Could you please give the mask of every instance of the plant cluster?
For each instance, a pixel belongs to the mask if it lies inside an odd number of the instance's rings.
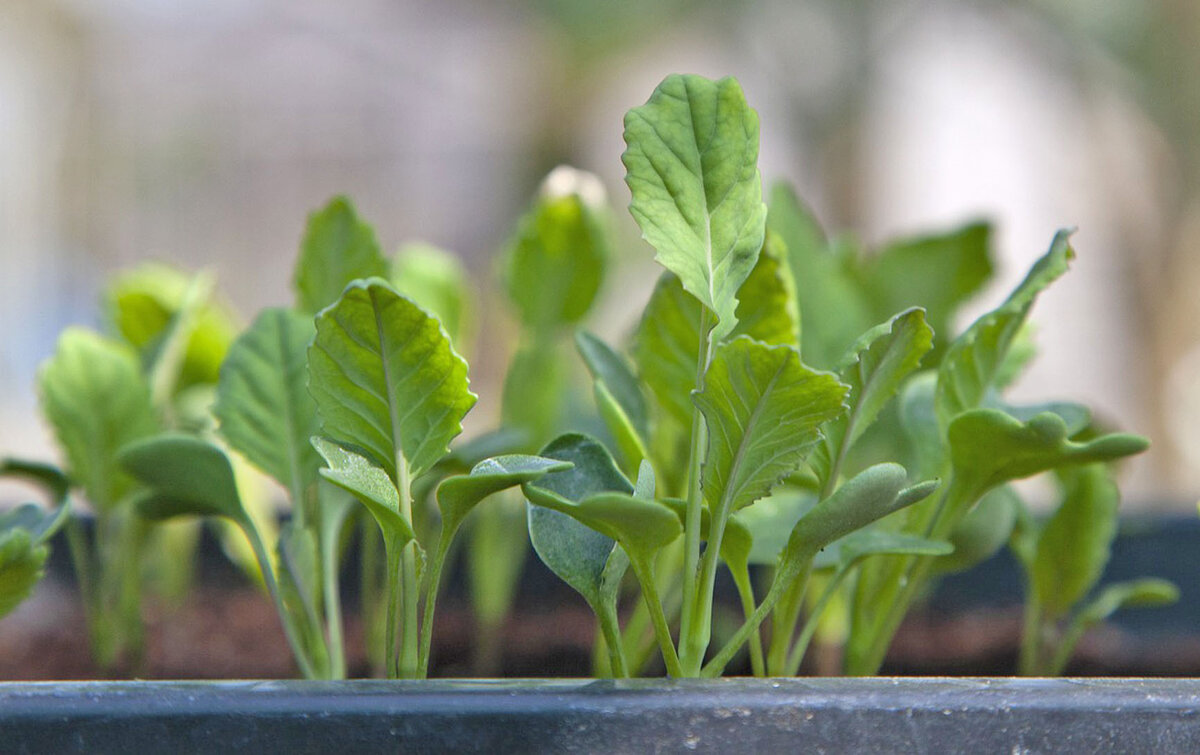
[[[142,290],[126,281],[108,298],[114,336],[69,329],[39,378],[46,413],[63,449],[66,478],[97,512],[91,546],[67,523],[82,585],[136,613],[144,546],[164,520],[198,516],[231,522],[277,608],[300,671],[309,678],[346,676],[339,580],[354,521],[361,521],[365,613],[377,664],[390,677],[422,677],[428,672],[437,596],[460,529],[481,632],[482,666],[494,665],[496,629],[508,610],[528,542],[547,566],[586,599],[598,619],[596,673],[622,677],[647,673],[659,662],[670,676],[718,676],[743,652],[756,675],[795,675],[818,632],[843,646],[846,674],[875,674],[904,615],[940,575],[967,568],[1011,542],[1029,577],[1024,672],[1058,673],[1085,629],[1123,605],[1173,601],[1175,588],[1156,579],[1110,587],[1085,604],[1107,559],[1119,502],[1112,463],[1147,448],[1141,437],[1103,431],[1077,403],[1012,406],[1002,394],[1034,355],[1027,319],[1038,295],[1066,270],[1074,252],[1064,231],[1005,301],[954,336],[956,310],[991,276],[990,228],[980,223],[866,252],[850,238],[828,239],[789,187],[777,186],[764,204],[758,164],[758,120],[735,80],[672,75],[625,118],[625,164],[632,214],[664,269],[625,349],[579,329],[601,286],[611,244],[603,192],[593,177],[560,168],[548,180],[505,251],[502,277],[520,327],[502,398],[501,428],[456,444],[473,404],[464,358],[473,330],[463,275],[446,254],[421,244],[386,260],[372,231],[342,198],[311,216],[296,267],[294,305],[266,309],[237,337],[205,276]],[[1048,472],[1061,481],[1064,502],[1044,525],[1033,518],[1010,482]],[[248,465],[275,479],[289,493],[291,518],[276,527],[242,470]],[[591,382],[597,416],[581,418],[568,358],[572,335]],[[741,605],[737,621],[718,621],[718,577],[730,577]],[[107,598],[93,598],[92,623],[101,623]],[[28,542],[40,544],[48,525],[34,523]],[[586,423],[596,436],[563,431]]]

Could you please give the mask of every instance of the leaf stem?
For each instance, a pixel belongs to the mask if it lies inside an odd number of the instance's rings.
[[[701,485],[701,471],[707,444],[707,425],[698,407],[692,406],[691,442],[689,452],[687,486],[687,504],[684,526],[683,600],[681,618],[680,656],[685,668],[694,676],[699,672],[708,643],[711,627],[707,624],[700,626],[703,607],[697,604],[703,599],[699,577],[703,501]],[[699,327],[699,352],[694,388],[699,391],[702,387],[710,356],[713,322],[712,313],[702,305]]]
[[[753,587],[748,568],[743,564],[737,569],[730,569],[736,587],[739,593],[745,621],[748,621],[753,615],[756,609],[756,605]],[[750,645],[749,651],[753,675],[757,677],[766,677],[766,670],[761,633],[756,630],[750,636],[749,641]]]
[[[338,526],[322,528],[329,531],[321,532],[321,566],[324,583],[324,599],[325,619],[328,641],[328,654],[330,661],[330,676],[334,679],[343,679],[346,675],[346,667],[343,634],[343,621],[340,591],[337,552],[342,519]]]
[[[455,531],[442,531],[438,544],[424,579],[425,602],[421,623],[421,632],[418,658],[419,678],[426,678],[428,674],[434,618],[442,571]]]
[[[385,667],[388,678],[399,678],[397,643],[398,616],[402,586],[400,571],[400,547],[392,541],[385,541],[386,560],[387,564],[386,582],[388,586],[388,598],[386,611],[385,640]]]
[[[655,581],[653,564],[645,562],[641,557],[630,554],[630,563],[641,586],[644,600],[647,605],[660,649],[669,676],[679,678],[685,675],[667,624]]]
[[[262,540],[252,522],[247,520],[237,521],[250,543],[270,595],[275,605],[289,645],[304,677],[308,679],[316,678],[315,671],[296,632],[279,590],[271,561]]]
[[[592,611],[596,614],[608,655],[611,674],[615,678],[621,679],[630,677],[622,643],[619,623],[614,606],[610,603],[600,601],[604,605],[594,606]]]

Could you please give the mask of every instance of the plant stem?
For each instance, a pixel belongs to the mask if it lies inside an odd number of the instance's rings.
[[[689,448],[687,502],[684,526],[683,600],[681,618],[680,654],[685,670],[693,676],[699,673],[711,631],[711,622],[702,622],[703,607],[697,604],[704,598],[698,587],[703,502],[700,476],[707,445],[707,429],[705,421],[698,407],[692,406],[691,444]],[[708,366],[711,347],[710,335],[713,327],[712,314],[706,307],[701,307],[701,317],[699,325],[699,354],[694,388],[699,391],[702,387]]]
[[[442,570],[454,533],[442,530],[435,553],[427,571],[424,582],[425,602],[421,623],[421,633],[418,660],[420,678],[426,678],[428,674],[434,618]]]
[[[717,678],[740,648],[757,629],[783,596],[788,586],[798,579],[806,582],[811,566],[813,554],[807,551],[788,563],[781,565],[777,571],[767,594],[754,613],[718,652],[702,669],[701,676],[708,678]]]
[[[252,522],[247,519],[238,523],[249,541],[280,619],[289,645],[304,677],[308,679],[316,678],[316,674],[298,637],[279,590],[271,561],[262,540]]]
[[[803,599],[807,589],[808,579],[794,581],[788,585],[778,605],[772,615],[773,631],[767,657],[767,672],[772,676],[785,676],[788,655],[803,606]]]
[[[784,672],[785,676],[793,676],[797,675],[808,647],[820,623],[821,617],[828,604],[849,572],[842,570],[837,573],[820,596],[807,617],[800,636],[788,656]]]
[[[334,679],[343,679],[346,675],[346,668],[342,620],[342,610],[340,597],[339,574],[337,559],[338,536],[341,532],[339,527],[330,532],[323,532],[321,565],[324,582],[324,598],[325,618],[328,640],[328,654],[330,661],[330,676]]]
[[[388,678],[398,678],[397,632],[399,621],[398,617],[401,589],[400,568],[400,547],[391,541],[385,541],[386,560],[387,564],[386,579],[388,597],[386,610],[385,639],[385,669]]]
[[[593,610],[597,617],[605,646],[607,650],[611,675],[615,678],[629,678],[629,673],[623,649],[618,618],[614,607],[610,604],[593,606]]]
[[[655,582],[653,564],[644,562],[640,557],[630,555],[630,563],[641,586],[644,600],[649,610],[655,633],[669,676],[679,678],[685,675],[667,624]]]
[[[744,618],[747,622],[753,615],[756,608],[753,586],[748,568],[731,569],[731,573],[738,591],[742,606]],[[749,651],[753,675],[757,677],[766,677],[766,672],[761,633],[756,630],[751,634],[749,639],[750,647]]]
[[[1039,603],[1032,594],[1032,590],[1027,587],[1024,613],[1023,628],[1019,657],[1018,672],[1021,676],[1036,676],[1040,672],[1042,650],[1041,646],[1042,618]]]

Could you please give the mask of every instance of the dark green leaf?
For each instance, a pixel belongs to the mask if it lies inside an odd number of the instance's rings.
[[[600,339],[586,331],[581,330],[576,333],[575,340],[577,348],[593,378],[604,383],[606,388],[641,438],[649,436],[649,424],[648,411],[641,385],[624,359]]]
[[[962,571],[981,563],[995,554],[1008,542],[1013,531],[1021,502],[1009,486],[1001,486],[990,491],[966,514],[948,537],[954,548],[953,553],[934,562],[933,568],[936,573],[954,573]]]
[[[847,258],[831,247],[809,209],[802,204],[790,186],[779,182],[771,188],[767,222],[768,228],[782,239],[797,288],[801,327],[801,351],[806,363],[825,368],[832,368],[861,333],[875,322],[870,304],[855,282]]]
[[[270,307],[261,313],[246,332],[235,341],[222,368],[213,412],[220,424],[220,433],[232,448],[288,489],[296,507],[303,507],[307,492],[317,479],[320,459],[308,440],[319,430],[316,404],[307,391],[307,348],[315,332],[310,318],[290,310]]]
[[[231,464],[225,453],[211,443],[193,436],[177,434],[163,434],[128,445],[121,449],[119,459],[122,466],[151,492],[151,496],[138,502],[139,512],[148,518],[161,519],[179,516],[226,517],[240,524],[249,524],[249,518],[242,505]]]

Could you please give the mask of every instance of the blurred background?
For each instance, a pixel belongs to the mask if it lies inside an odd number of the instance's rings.
[[[0,453],[45,458],[54,452],[36,411],[34,376],[65,324],[94,323],[103,280],[114,271],[151,258],[217,271],[224,295],[248,318],[260,306],[288,302],[291,269],[306,215],[336,193],[350,194],[388,251],[418,238],[460,253],[481,290],[493,283],[493,257],[546,172],[564,162],[600,175],[616,208],[623,208],[621,117],[671,71],[737,75],[761,117],[763,178],[792,180],[830,231],[850,230],[868,244],[986,217],[996,222],[998,277],[970,314],[994,305],[1046,248],[1056,228],[1077,225],[1075,269],[1043,297],[1035,313],[1043,356],[1015,391],[1023,398],[1074,397],[1123,428],[1149,435],[1156,445],[1132,470],[1125,490],[1132,508],[1192,507],[1200,491],[1200,4],[1192,0],[774,0],[748,1],[420,0],[0,0]],[[623,271],[608,283],[604,332],[615,335],[634,321],[643,302],[624,281],[647,281],[651,255],[625,212],[619,212]],[[472,374],[487,407],[504,360],[484,349]]]

